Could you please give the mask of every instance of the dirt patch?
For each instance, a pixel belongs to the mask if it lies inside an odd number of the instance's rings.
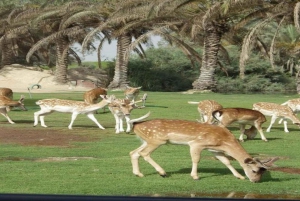
[[[8,128],[2,127],[0,131],[0,144],[18,144],[24,146],[53,146],[68,147],[75,146],[71,143],[76,142],[87,142],[94,141],[98,137],[94,137],[74,134],[70,132],[66,131],[61,132],[56,130],[49,129],[45,130],[37,129],[20,129]]]
[[[300,168],[294,168],[280,167],[275,167],[277,168],[272,168],[272,171],[278,171],[287,173],[296,174],[300,174]]]

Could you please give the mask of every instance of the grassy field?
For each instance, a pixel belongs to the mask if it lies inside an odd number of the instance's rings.
[[[37,127],[33,129],[33,113],[40,108],[34,104],[36,100],[46,98],[56,98],[78,100],[82,100],[82,93],[74,92],[75,93],[39,94],[33,93],[31,99],[25,94],[27,98],[25,101],[28,111],[13,110],[8,114],[17,124],[11,125],[1,116],[0,121],[0,133],[2,128],[16,130],[25,135],[29,135],[33,130],[40,131],[41,140],[46,133],[58,132],[62,135],[68,135],[73,134],[93,137],[94,140],[87,142],[75,142],[66,147],[58,146],[23,146],[19,144],[13,144],[1,143],[0,160],[0,193],[66,194],[83,195],[121,195],[138,196],[213,197],[226,197],[230,195],[244,197],[265,198],[300,198],[300,174],[289,173],[278,171],[269,171],[264,174],[260,183],[251,183],[248,179],[244,180],[236,179],[224,165],[214,158],[211,153],[204,150],[198,168],[200,180],[195,181],[190,177],[191,163],[188,146],[170,145],[162,146],[152,154],[152,158],[164,168],[168,175],[165,179],[160,177],[153,168],[142,159],[140,161],[140,167],[145,176],[144,178],[135,177],[132,173],[129,152],[140,145],[140,140],[135,137],[134,133],[126,134],[114,134],[114,117],[108,112],[95,115],[98,120],[106,129],[102,130],[84,115],[79,115],[75,121],[71,132],[67,127],[70,122],[71,114],[53,113],[45,118],[48,128]],[[149,119],[160,118],[194,120],[199,118],[197,106],[188,104],[187,101],[198,101],[208,99],[216,100],[225,107],[240,107],[251,108],[253,103],[262,101],[280,103],[293,98],[298,98],[298,95],[264,94],[192,94],[148,92],[148,97],[145,108],[133,110],[132,118],[139,117],[151,111]],[[300,161],[299,150],[300,137],[299,128],[289,122],[288,126],[291,133],[284,133],[283,126],[275,123],[270,133],[264,133],[269,142],[263,142],[258,134],[254,140],[245,141],[242,145],[252,156],[259,157],[277,156],[281,158],[276,163],[277,167],[299,168]],[[77,160],[46,161],[50,157],[67,158],[72,159],[76,156]],[[236,161],[232,161],[233,166],[244,176],[243,170]],[[238,139],[239,133],[236,125],[229,128]],[[122,98],[122,92],[108,92]],[[268,121],[263,125],[264,131],[269,124],[271,118],[267,117]],[[19,97],[19,92],[14,97]]]

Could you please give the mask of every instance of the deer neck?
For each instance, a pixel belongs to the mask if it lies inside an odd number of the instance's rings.
[[[225,149],[224,148],[225,153],[232,157],[236,159],[243,168],[245,165],[244,160],[248,158],[252,158],[245,150],[240,144],[237,140],[235,144],[236,145],[228,144],[227,145]]]
[[[106,106],[107,104],[108,106],[108,102],[104,100],[100,101],[100,102],[96,104],[92,104],[88,107],[93,108],[95,108],[95,110],[100,109]]]

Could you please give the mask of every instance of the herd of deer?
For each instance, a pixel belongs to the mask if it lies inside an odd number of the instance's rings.
[[[241,145],[239,141],[243,141],[243,135],[247,135],[247,139],[253,139],[256,135],[258,131],[263,141],[267,141],[262,129],[262,124],[267,121],[265,116],[271,116],[271,122],[266,131],[269,132],[276,119],[280,118],[280,123],[284,121],[284,131],[289,132],[287,128],[287,119],[291,120],[294,124],[300,125],[300,120],[294,115],[300,111],[300,99],[293,99],[281,104],[263,102],[253,103],[253,109],[241,108],[225,108],[214,100],[205,100],[198,102],[189,101],[188,104],[198,104],[198,110],[200,114],[200,120],[196,121],[160,119],[145,120],[150,114],[150,112],[143,116],[135,119],[130,119],[130,112],[135,108],[143,108],[148,94],[144,95],[142,99],[136,101],[141,87],[135,88],[131,87],[127,87],[124,99],[118,99],[113,95],[108,96],[106,90],[101,88],[92,89],[84,94],[84,101],[79,101],[56,99],[45,99],[37,101],[36,104],[40,106],[41,110],[34,113],[34,127],[38,124],[39,118],[42,127],[46,127],[44,117],[56,111],[67,113],[72,113],[71,122],[67,128],[72,129],[72,125],[78,114],[85,114],[93,121],[97,124],[99,128],[104,129],[94,116],[95,111],[108,105],[109,109],[115,118],[116,123],[115,127],[116,133],[124,132],[123,121],[125,118],[127,126],[126,132],[133,131],[143,142],[141,146],[130,152],[133,173],[140,177],[144,176],[139,169],[139,159],[141,155],[148,163],[152,165],[161,176],[166,176],[164,169],[155,162],[150,156],[152,152],[162,145],[168,143],[186,145],[190,146],[190,153],[192,161],[192,168],[191,175],[193,179],[199,179],[197,168],[200,158],[202,150],[207,150],[213,153],[217,159],[227,166],[234,176],[240,179],[245,179],[230,163],[228,156],[232,157],[238,161],[247,176],[251,182],[258,182],[265,171],[273,166],[278,157],[272,157],[267,159],[261,160],[251,157]],[[7,118],[10,123],[15,123],[8,117],[7,112],[13,107],[19,107],[23,110],[27,110],[24,106],[24,98],[22,95],[19,101],[14,101],[12,89],[6,88],[0,88],[0,113]],[[239,124],[241,134],[238,141],[232,133],[226,127],[234,123]],[[143,106],[136,106],[137,102],[143,102]],[[247,125],[252,125],[249,129],[244,128]]]

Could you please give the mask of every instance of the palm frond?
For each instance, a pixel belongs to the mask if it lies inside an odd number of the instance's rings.
[[[52,34],[49,36],[42,39],[35,44],[28,52],[26,56],[26,59],[28,63],[31,56],[32,56],[34,52],[35,52],[44,46],[45,46],[52,42],[59,41],[57,40],[65,36],[70,36],[70,37],[74,35],[74,33],[79,34],[81,34],[82,33],[77,31],[80,30],[80,27],[73,27],[71,28],[65,29],[61,31],[55,32],[57,33]]]

